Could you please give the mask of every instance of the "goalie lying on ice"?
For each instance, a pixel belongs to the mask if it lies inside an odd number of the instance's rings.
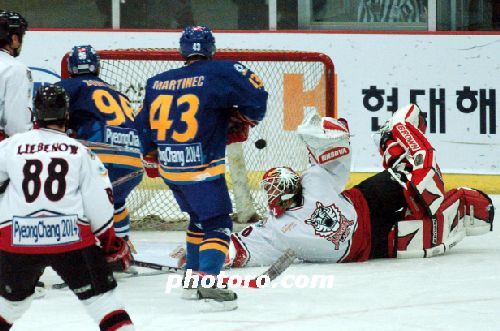
[[[266,219],[232,235],[231,262],[233,267],[268,265],[277,259],[288,248],[294,249],[299,259],[309,262],[360,262],[369,259],[391,257],[429,257],[442,254],[455,245],[467,235],[480,235],[492,230],[494,210],[490,197],[480,191],[462,187],[444,193],[442,178],[435,159],[434,150],[425,136],[425,123],[417,105],[409,105],[397,111],[383,128],[380,151],[384,158],[384,170],[350,189],[344,190],[349,174],[351,151],[349,130],[346,121],[329,118],[320,118],[317,114],[309,113],[297,132],[307,147],[312,166],[300,176],[292,168],[282,167],[269,169],[263,176],[262,187],[267,192],[269,211]]]

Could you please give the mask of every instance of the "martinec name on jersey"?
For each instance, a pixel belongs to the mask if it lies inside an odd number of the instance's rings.
[[[190,217],[186,239],[188,269],[213,276],[220,273],[229,245],[229,236],[232,230],[232,206],[225,178],[225,156],[227,144],[245,141],[248,137],[249,129],[263,119],[266,112],[268,95],[259,76],[239,62],[211,60],[215,50],[215,39],[207,26],[186,27],[180,39],[180,51],[186,61],[186,65],[154,76],[147,81],[143,107],[135,119],[139,133],[148,176],[160,176],[169,187],[182,211],[188,213]],[[199,298],[212,299],[224,294],[223,304],[228,303],[227,309],[235,309],[236,295],[231,290],[212,289],[214,293],[210,294],[204,289],[191,288]]]
[[[232,235],[231,257],[232,267],[270,265],[289,248],[293,249],[300,260],[311,262],[360,262],[375,258],[392,257],[429,257],[442,254],[454,246],[466,236],[483,234],[492,230],[494,211],[491,199],[485,194],[477,190],[466,188],[453,189],[441,195],[442,199],[432,212],[435,200],[423,199],[418,196],[443,185],[434,182],[437,167],[434,150],[419,128],[425,129],[424,125],[419,126],[420,110],[414,104],[400,109],[390,120],[387,128],[391,133],[385,141],[392,152],[391,157],[384,157],[384,164],[388,169],[347,190],[343,190],[349,176],[351,149],[345,123],[327,117],[320,120],[318,115],[306,116],[297,133],[302,137],[310,154],[312,166],[303,173],[300,182],[301,189],[295,190],[283,184],[288,177],[287,170],[269,170],[264,176],[264,185],[270,198],[270,207],[275,206],[279,195],[275,191],[281,187],[285,211],[280,213],[270,212],[264,220]],[[277,172],[276,176],[286,175],[282,184],[266,185],[270,181],[274,181],[272,171]],[[413,153],[406,153],[409,140],[422,147]],[[337,155],[323,162],[321,155]],[[408,184],[418,179],[418,190]],[[415,200],[421,212],[415,214]],[[421,156],[428,161],[420,163]],[[404,130],[408,135],[398,135]],[[400,161],[394,162],[385,162],[389,159]],[[420,179],[430,177],[426,182]],[[295,194],[291,199],[290,192]],[[332,153],[341,150],[345,152]]]

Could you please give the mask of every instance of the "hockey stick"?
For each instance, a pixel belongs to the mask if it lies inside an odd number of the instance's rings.
[[[246,285],[250,288],[259,288],[263,285],[262,280],[266,276],[271,282],[275,279],[280,275],[292,264],[296,257],[295,252],[290,248],[285,251],[283,255],[278,258],[266,271],[259,276],[255,278],[250,280]],[[228,282],[230,277],[225,277],[223,282]],[[256,282],[259,281],[259,283]]]
[[[184,272],[184,269],[179,267],[174,267],[161,265],[156,263],[148,262],[143,261],[133,260],[132,265],[139,267],[143,267],[152,269],[160,271],[167,273],[180,273]]]
[[[95,148],[103,148],[117,151],[134,152],[135,152],[133,149],[121,146],[114,145],[100,142],[96,142],[78,139],[76,140],[85,146],[90,148],[94,147]]]
[[[154,271],[142,273],[135,272],[133,273],[128,273],[126,272],[121,275],[121,272],[119,277],[116,273],[114,276],[116,280],[131,278],[140,277],[152,276],[161,275],[167,273],[167,272],[156,270],[154,270]],[[62,283],[55,283],[50,286],[50,288],[55,289],[64,289],[68,287],[68,284],[64,282],[60,282]]]
[[[260,288],[263,284],[261,283],[262,279],[267,278],[271,281],[275,279],[280,275],[292,264],[296,257],[295,252],[291,249],[287,249],[282,256],[281,256],[263,273],[257,277],[252,279],[248,281],[246,285],[251,288]],[[135,260],[132,261],[132,265],[149,268],[166,272],[167,273],[177,273],[184,272],[184,269],[179,267],[171,267],[153,263]],[[230,277],[224,277],[223,280],[224,283],[228,283],[230,281]]]
[[[144,173],[144,169],[139,169],[119,178],[112,182],[112,186],[115,187],[120,185],[134,178],[143,174]]]

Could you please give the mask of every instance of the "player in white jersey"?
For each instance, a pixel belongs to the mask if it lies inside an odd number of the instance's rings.
[[[480,191],[464,188],[455,189],[442,195],[441,201],[434,212],[409,214],[408,210],[413,210],[407,201],[418,201],[421,210],[434,209],[434,200],[424,198],[429,190],[438,190],[434,197],[440,197],[439,189],[442,185],[431,180],[426,182],[420,178],[436,178],[435,174],[439,173],[432,148],[423,134],[414,134],[414,129],[419,130],[420,109],[413,105],[400,109],[393,119],[402,118],[401,122],[392,119],[389,130],[391,136],[383,141],[394,151],[391,159],[401,159],[397,162],[389,162],[392,166],[350,189],[343,190],[349,176],[351,146],[349,140],[349,131],[346,122],[309,114],[297,131],[308,148],[313,165],[300,176],[290,168],[285,167],[273,168],[264,173],[262,185],[267,193],[270,212],[264,220],[232,235],[231,257],[232,267],[269,265],[282,255],[286,249],[293,248],[299,259],[308,262],[360,262],[368,259],[388,257],[426,257],[442,253],[452,247],[466,235],[478,235],[492,230],[494,210],[490,198]],[[404,131],[397,125],[402,125],[410,131],[417,157],[409,152],[406,143],[396,139],[396,132]],[[401,149],[397,158],[395,145],[391,142],[400,144]],[[435,230],[437,243],[431,242]],[[420,163],[419,158],[423,158],[425,162]],[[416,145],[425,147],[419,150]],[[419,176],[425,173],[431,176]]]
[[[82,302],[93,319],[99,324],[100,330],[134,330],[130,317],[115,296],[116,282],[108,264],[120,261],[126,266],[130,264],[130,251],[125,241],[115,236],[113,225],[113,210],[112,187],[105,168],[96,156],[80,143],[64,134],[69,108],[69,98],[62,87],[54,85],[40,87],[35,97],[35,113],[40,129],[14,135],[0,143],[0,183],[8,182],[5,192],[0,197],[0,330],[8,330],[12,325],[29,307],[36,283],[47,266],[51,266],[61,277]]]
[[[24,18],[19,14],[15,12],[2,10],[0,13],[0,141],[7,137],[17,133],[28,131],[32,128],[32,114],[31,110],[32,92],[32,82],[31,73],[28,67],[15,58],[20,55],[23,37],[27,29],[28,24]]]

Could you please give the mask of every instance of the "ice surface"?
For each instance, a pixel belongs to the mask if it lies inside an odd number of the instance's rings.
[[[198,313],[198,302],[180,300],[179,288],[168,294],[163,293],[167,275],[162,275],[124,279],[119,282],[118,291],[135,323],[137,330],[219,330],[382,330],[500,330],[500,229],[479,237],[467,237],[446,255],[429,259],[397,260],[381,260],[355,264],[301,264],[291,266],[284,274],[323,274],[334,275],[335,283],[332,289],[293,289],[275,288],[238,290],[239,298],[239,309],[233,312],[211,313]],[[77,331],[99,330],[86,314],[84,308],[69,290],[48,290],[46,297],[34,301],[31,308],[16,324],[12,331],[25,330],[66,330]],[[134,233],[133,237],[138,249],[150,250],[154,246],[172,248],[183,240],[184,233]],[[266,268],[250,268],[234,271],[240,274],[258,275]],[[48,283],[58,282],[58,278],[51,270],[47,270],[42,279]],[[496,211],[500,211],[500,196],[494,196]]]

